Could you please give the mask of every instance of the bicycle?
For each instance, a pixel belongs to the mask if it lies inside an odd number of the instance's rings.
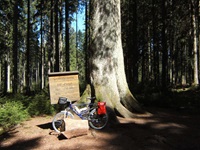
[[[70,100],[64,97],[60,97],[58,101],[58,104],[61,105],[66,105],[65,109],[56,114],[54,118],[53,119],[52,123],[53,129],[58,133],[60,133],[65,130],[63,129],[65,126],[64,120],[65,118],[69,118],[74,119],[74,115],[72,114],[76,114],[80,119],[84,120],[88,120],[88,123],[91,128],[98,130],[103,129],[107,124],[108,120],[108,116],[106,110],[106,103],[104,102],[93,103],[91,102],[95,100],[95,97],[93,97],[87,98],[91,101],[89,104],[83,103],[85,104],[72,104],[74,103]],[[82,108],[78,108],[78,105],[83,105],[86,106]]]

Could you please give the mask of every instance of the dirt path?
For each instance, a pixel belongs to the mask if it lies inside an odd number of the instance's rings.
[[[104,130],[99,131],[93,130],[89,130],[88,135],[80,136],[75,138],[67,139],[52,133],[51,123],[52,117],[49,116],[37,117],[31,119],[18,126],[17,128],[2,136],[0,136],[0,149],[3,150],[7,149],[32,150],[57,150],[55,149],[63,150],[61,149],[70,150],[81,150],[85,149],[90,150],[146,150],[200,150],[200,130],[199,132],[200,124],[200,116],[188,115],[178,112],[174,112],[167,110],[163,110],[151,109],[152,115],[141,116],[137,118],[129,119],[119,118],[120,124],[113,125],[109,124]]]

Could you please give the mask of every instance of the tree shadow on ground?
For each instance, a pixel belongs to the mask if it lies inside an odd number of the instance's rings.
[[[145,108],[151,113],[148,115],[140,115],[134,118],[124,118],[118,117],[120,123],[113,123],[110,120],[107,127],[102,130],[98,130],[90,129],[88,135],[68,139],[53,135],[48,135],[48,131],[52,129],[51,122],[43,123],[46,121],[41,119],[43,122],[39,122],[37,118],[33,118],[32,124],[33,122],[37,122],[36,126],[40,128],[34,128],[32,125],[31,128],[25,128],[32,130],[42,130],[36,133],[35,137],[30,139],[30,134],[24,135],[20,138],[17,136],[21,135],[20,131],[14,131],[10,134],[8,133],[4,135],[4,139],[2,140],[0,142],[4,141],[4,145],[7,140],[5,139],[11,139],[13,138],[17,140],[11,145],[2,147],[0,146],[2,150],[9,149],[18,149],[22,150],[29,149],[44,149],[45,146],[47,150],[48,149],[53,149],[57,148],[70,150],[73,149],[79,149],[98,150],[102,149],[111,150],[134,150],[132,149],[139,150],[200,150],[200,143],[199,145],[200,137],[199,127],[200,125],[200,115],[192,115],[185,112],[180,111],[176,111],[168,109],[154,108]],[[29,127],[27,124],[25,127]],[[48,142],[41,142],[46,141]]]
[[[12,144],[11,146],[3,147],[0,146],[1,150],[24,150],[33,149],[37,149],[37,145],[40,144],[37,142],[41,139],[39,138],[34,138],[32,139],[27,139],[29,140],[23,139],[24,140],[19,140]]]
[[[103,131],[109,134],[117,135],[111,140],[107,141],[111,145],[117,149],[132,149],[134,148],[138,150],[140,149],[143,150],[200,150],[200,143],[199,145],[200,137],[199,129],[200,123],[200,117],[196,115],[196,116],[187,115],[186,113],[181,113],[175,112],[171,110],[157,110],[154,108],[151,115],[147,117],[143,116],[131,119],[125,119],[119,118],[120,123],[115,125],[111,125]]]

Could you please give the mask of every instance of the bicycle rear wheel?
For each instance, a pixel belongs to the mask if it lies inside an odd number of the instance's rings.
[[[63,132],[61,131],[65,131],[65,126],[64,117],[65,115],[65,118],[69,118],[73,119],[74,117],[72,113],[70,112],[61,112],[57,113],[53,119],[52,124],[54,130],[58,133]]]
[[[91,111],[89,115],[89,123],[90,127],[92,127],[94,129],[98,130],[102,129],[106,126],[108,121],[108,116],[106,112],[106,114],[98,115],[96,109],[95,109]]]

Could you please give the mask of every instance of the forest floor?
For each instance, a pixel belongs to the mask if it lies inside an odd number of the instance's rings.
[[[30,120],[24,122],[16,127],[12,130],[0,136],[0,149],[3,150],[9,149],[30,150],[63,150],[61,149],[70,150],[84,150],[82,149],[91,150],[151,150],[200,150],[200,115],[195,115],[180,111],[176,111],[168,109],[148,108],[147,109],[151,114],[138,116],[137,118],[126,119],[118,117],[120,123],[116,124],[112,124],[108,123],[108,126],[104,129],[99,131],[90,129],[87,135],[80,136],[68,139],[63,136],[59,136],[53,132],[51,125],[52,116],[43,116],[31,118]]]

